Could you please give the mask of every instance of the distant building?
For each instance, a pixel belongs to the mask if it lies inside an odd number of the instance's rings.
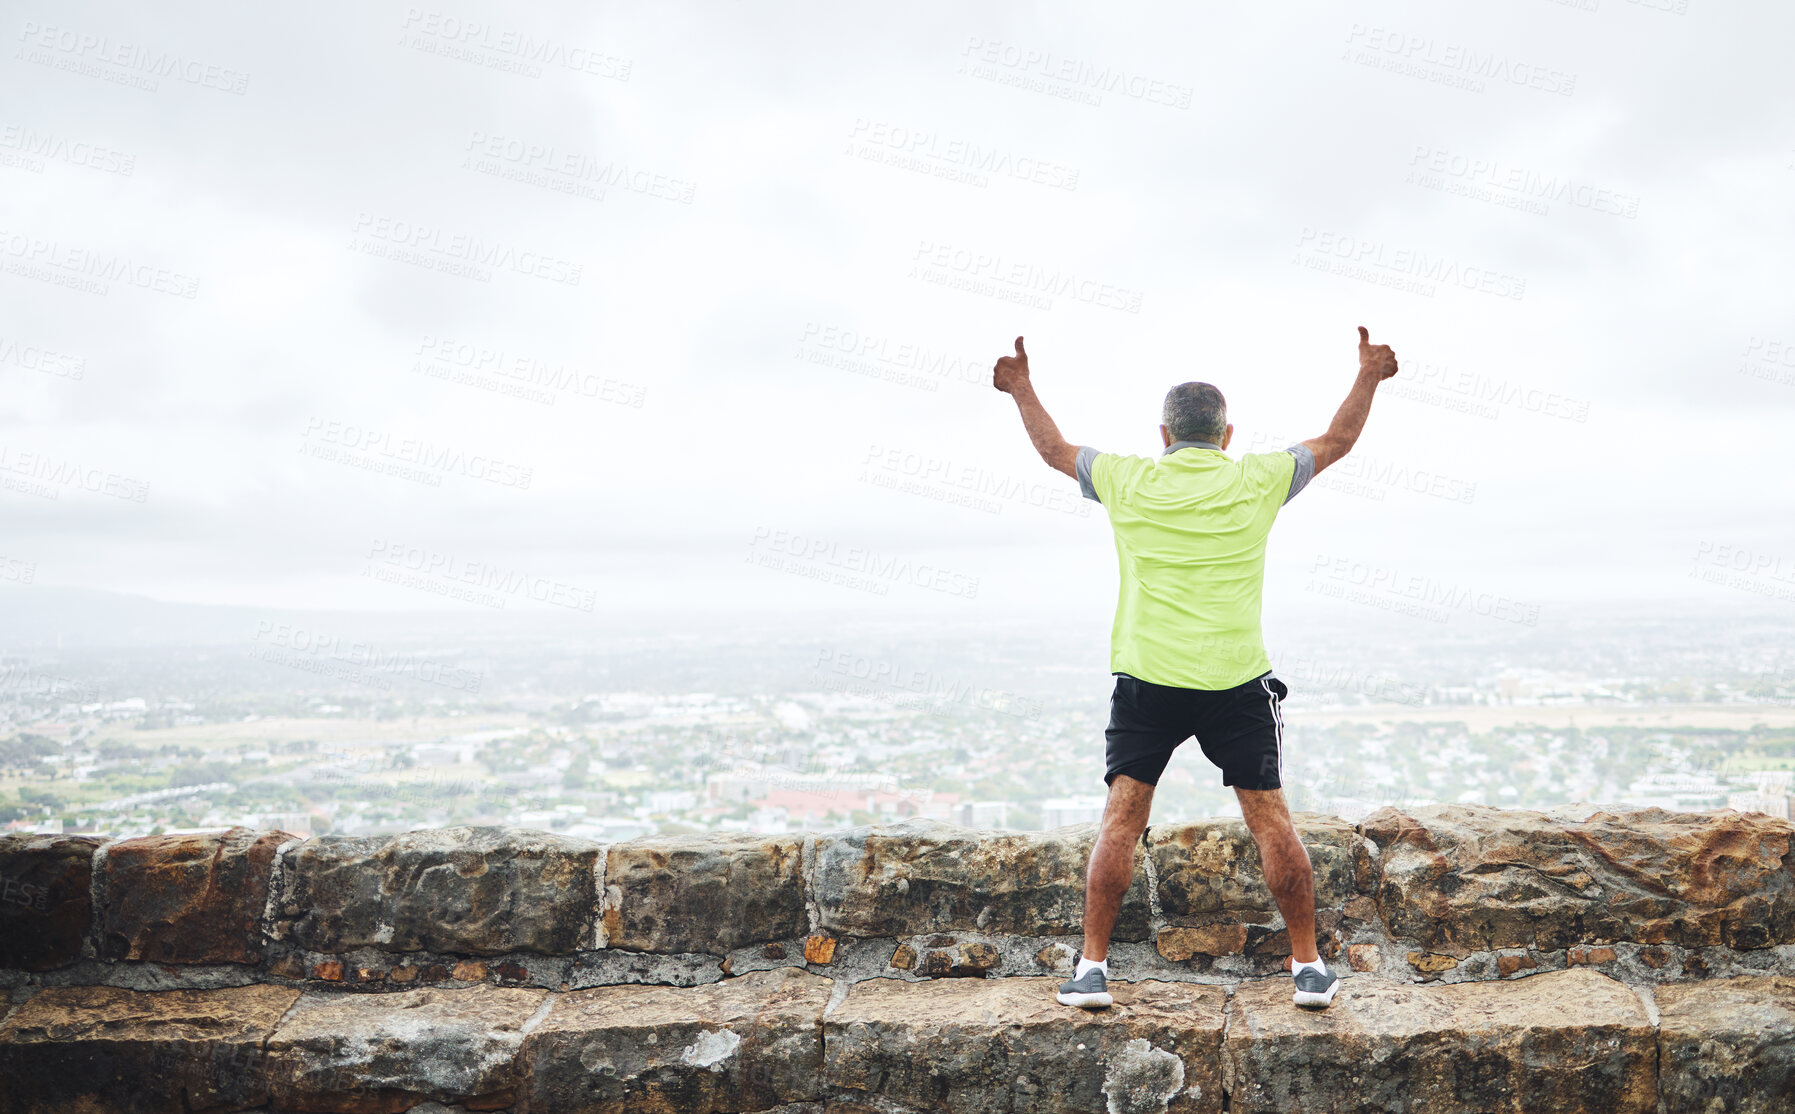
[[[1007,816],[1009,805],[1007,800],[965,802],[958,805],[956,820],[961,826],[979,829],[1003,829],[1008,827]]]
[[[1051,829],[1073,824],[1093,823],[1101,820],[1105,804],[1105,798],[1096,796],[1057,798],[1043,801],[1041,808],[1042,829]]]
[[[644,793],[645,804],[651,812],[678,812],[695,808],[699,803],[697,794],[687,790],[657,790]]]
[[[863,807],[864,802],[854,794],[805,791],[790,789],[772,789],[755,802],[759,807],[757,814],[777,815],[783,825],[777,831],[784,831],[783,823],[794,822],[800,827],[807,829],[818,828],[845,821],[852,810]],[[767,830],[757,826],[754,830]],[[759,823],[769,822],[763,818]]]
[[[1730,790],[1710,772],[1684,773],[1659,772],[1637,779],[1621,797],[1620,803],[1646,808],[1656,807],[1671,811],[1701,811],[1722,806]]]
[[[1727,807],[1742,812],[1764,813],[1770,816],[1787,820],[1791,818],[1791,804],[1795,798],[1784,792],[1747,791],[1729,794],[1727,798]]]
[[[473,762],[475,748],[471,745],[459,744],[420,744],[412,747],[411,752],[413,758],[419,765],[453,765]]]
[[[811,792],[866,795],[871,791],[884,790],[888,792],[897,789],[897,778],[888,774],[830,772],[811,772],[744,765],[734,770],[710,774],[706,779],[706,796],[713,801],[747,802],[765,795],[769,790],[780,789]]]
[[[249,826],[258,830],[278,830],[309,837],[312,833],[312,818],[307,812],[272,812],[257,814],[247,818]]]
[[[607,817],[573,822],[560,831],[567,837],[603,842],[623,841],[654,833],[659,826],[646,821]]]
[[[951,823],[961,807],[958,793],[923,790],[909,792],[899,795],[905,799],[898,801],[897,812],[900,816],[914,815]]]

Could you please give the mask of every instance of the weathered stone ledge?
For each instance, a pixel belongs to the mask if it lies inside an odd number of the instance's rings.
[[[960,933],[834,941],[831,963],[808,963],[803,958],[807,937],[780,942],[781,958],[769,958],[762,946],[739,949],[721,961],[712,955],[595,951],[555,958],[523,953],[478,959],[425,953],[401,957],[367,952],[334,955],[293,955],[264,969],[233,965],[190,966],[86,960],[49,972],[0,971],[0,1003],[23,1000],[40,987],[103,986],[135,990],[211,989],[256,985],[375,994],[426,988],[460,989],[480,985],[571,991],[605,985],[697,986],[760,970],[799,969],[849,984],[873,977],[913,982],[949,978],[1068,976],[1080,945],[1080,937],[982,937]],[[1448,984],[1479,981],[1511,981],[1557,970],[1594,969],[1638,988],[1710,979],[1795,974],[1795,945],[1739,953],[1724,949],[1666,949],[1661,946],[1612,944],[1613,958],[1600,962],[1602,949],[1549,952],[1482,952],[1455,959],[1388,942],[1352,945],[1353,963],[1334,953],[1333,966],[1396,981]],[[1281,972],[1284,959],[1233,957],[1207,963],[1167,961],[1149,941],[1111,944],[1111,968],[1127,978],[1224,986]],[[1658,966],[1640,960],[1642,954],[1656,961],[1669,954],[1671,960]],[[1430,970],[1449,960],[1457,966]]]
[[[695,986],[766,968],[799,968],[837,980],[1044,976],[1065,971],[1079,945],[1083,876],[1094,825],[1040,832],[982,832],[932,821],[911,822],[800,835],[648,838],[603,845],[522,829],[452,828],[376,838],[296,837],[245,830],[109,841],[83,836],[0,837],[0,985],[19,997],[40,986],[107,985],[143,990],[256,985],[379,992],[486,985],[556,991],[632,983]],[[1795,975],[1795,826],[1759,814],[1598,811],[1585,818],[1445,805],[1406,813],[1386,808],[1357,824],[1301,813],[1298,823],[1317,873],[1318,946],[1340,966],[1395,982],[1475,983],[1585,967],[1640,986],[1752,975]],[[1277,973],[1291,949],[1243,825],[1222,819],[1151,827],[1137,850],[1137,873],[1116,930],[1117,969],[1131,977],[1223,985]]]
[[[1420,985],[1355,974],[1326,1013],[1296,1010],[1287,978],[1252,979],[1231,987],[1147,980],[1114,982],[1117,1006],[1097,1013],[1058,1006],[1051,997],[1057,978],[864,980],[848,988],[818,975],[785,967],[693,987],[615,985],[568,992],[483,985],[373,995],[267,986],[145,992],[103,987],[44,987],[0,1020],[0,1114],[65,1110],[89,1113],[492,1111],[515,1114],[646,1111],[841,1114],[948,1112],[1281,1112],[1293,1110],[1646,1114],[1653,1111],[1786,1111],[1795,1092],[1795,977],[1729,978],[1640,990],[1585,968],[1495,982]]]

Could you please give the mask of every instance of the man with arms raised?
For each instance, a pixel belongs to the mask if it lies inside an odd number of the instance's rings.
[[[1106,506],[1120,562],[1120,589],[1111,642],[1111,669],[1116,678],[1106,739],[1107,804],[1087,870],[1083,950],[1072,977],[1057,992],[1062,1004],[1089,1007],[1109,1006],[1107,944],[1133,872],[1133,852],[1147,825],[1154,789],[1174,749],[1194,734],[1202,751],[1235,790],[1293,949],[1294,1002],[1301,1007],[1326,1008],[1340,984],[1315,949],[1313,869],[1284,801],[1280,703],[1288,689],[1271,671],[1259,625],[1266,538],[1282,504],[1353,447],[1366,420],[1377,385],[1397,372],[1397,361],[1387,345],[1372,345],[1360,326],[1358,378],[1325,434],[1277,452],[1230,458],[1224,453],[1233,435],[1221,393],[1209,383],[1183,382],[1167,393],[1160,430],[1165,449],[1157,458],[1102,453],[1066,442],[1034,392],[1022,336],[994,368],[994,387],[1013,396],[1034,446],[1049,466],[1077,479],[1084,495]]]

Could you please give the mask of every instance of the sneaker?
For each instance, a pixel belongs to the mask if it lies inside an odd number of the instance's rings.
[[[1107,990],[1107,982],[1103,969],[1099,967],[1092,967],[1082,977],[1067,980],[1060,988],[1057,994],[1059,1004],[1088,1008],[1110,1007],[1113,1003],[1113,997]]]
[[[1326,1009],[1333,999],[1341,982],[1339,975],[1324,969],[1305,968],[1294,976],[1295,990],[1293,1001],[1297,1006],[1314,1009]]]

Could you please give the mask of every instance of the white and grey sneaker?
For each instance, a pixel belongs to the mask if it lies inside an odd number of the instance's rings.
[[[1087,1008],[1103,1008],[1113,1005],[1113,997],[1107,990],[1107,981],[1102,967],[1092,967],[1082,976],[1064,981],[1057,994],[1057,1000],[1060,1004]]]
[[[1293,1000],[1297,1006],[1314,1009],[1326,1009],[1333,999],[1341,982],[1338,975],[1324,968],[1305,967],[1294,976],[1295,988]]]

